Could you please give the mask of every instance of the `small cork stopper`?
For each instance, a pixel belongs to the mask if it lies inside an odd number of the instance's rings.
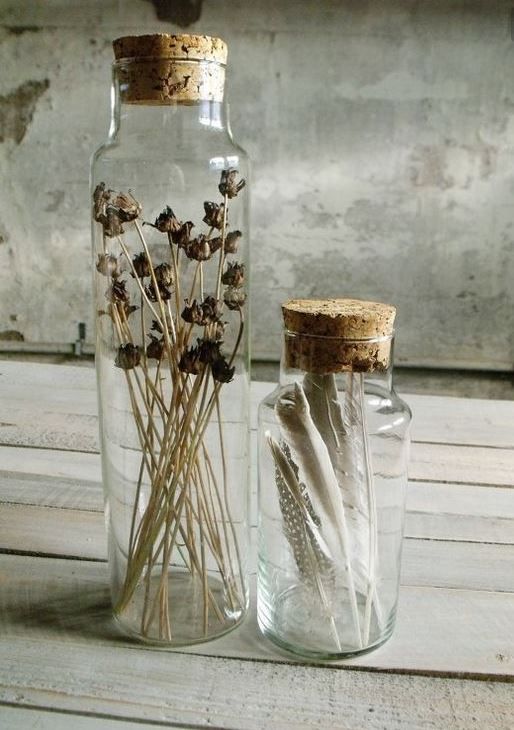
[[[295,299],[284,302],[282,306],[285,327],[290,334],[286,339],[285,357],[287,366],[318,374],[346,371],[367,372],[386,369],[389,365],[391,348],[391,339],[394,329],[396,310],[394,306],[382,303],[350,299],[331,299],[317,300]]]
[[[163,105],[175,103],[190,104],[200,101],[222,101],[225,81],[225,67],[228,51],[226,43],[219,38],[200,35],[187,35],[152,34],[148,35],[121,37],[113,41],[113,47],[120,87],[121,98],[124,103]]]

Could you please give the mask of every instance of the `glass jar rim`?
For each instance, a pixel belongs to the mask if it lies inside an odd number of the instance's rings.
[[[133,64],[164,62],[171,64],[177,64],[186,63],[190,64],[194,63],[199,65],[203,64],[226,69],[227,64],[213,59],[206,59],[181,57],[162,55],[157,55],[155,56],[129,56],[117,59],[112,62],[112,67],[114,68],[123,67],[124,65]]]
[[[284,329],[284,335],[287,337],[302,337],[322,341],[331,341],[344,342],[350,344],[371,343],[369,344],[393,341],[395,334],[395,330],[393,329],[390,334],[364,338],[345,337],[344,335],[335,336],[333,335],[323,335],[313,334],[306,332],[300,332]]]

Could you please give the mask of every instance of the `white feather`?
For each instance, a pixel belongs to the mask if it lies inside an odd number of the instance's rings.
[[[370,526],[365,461],[363,450],[363,425],[357,398],[350,387],[346,392],[343,413],[339,401],[334,374],[318,375],[307,373],[304,378],[303,388],[309,404],[312,419],[326,446],[332,466],[338,482],[346,516],[357,587],[362,593],[367,590],[370,562],[369,558]],[[353,376],[348,379],[353,385]]]
[[[319,532],[327,546],[334,565],[344,565],[358,642],[361,646],[361,638],[353,571],[352,548],[348,533],[343,502],[339,486],[327,447],[311,417],[309,404],[301,385],[296,383],[282,394],[278,400],[275,409],[283,436],[293,454],[295,462],[299,468],[301,477],[305,484],[313,507],[320,521]],[[359,575],[359,583],[366,577]]]

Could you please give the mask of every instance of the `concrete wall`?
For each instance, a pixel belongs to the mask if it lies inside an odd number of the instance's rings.
[[[230,95],[234,134],[254,160],[253,235],[253,355],[276,358],[279,346],[278,302],[292,295],[352,295],[390,300],[399,306],[398,357],[402,362],[511,368],[514,360],[513,211],[514,185],[514,43],[511,36],[511,3],[494,1],[299,0],[295,1],[204,0],[201,19],[187,30],[223,35],[230,44]],[[103,140],[107,129],[111,51],[109,40],[122,33],[176,31],[178,27],[158,20],[149,0],[0,0],[0,332],[32,342],[72,342],[79,322],[91,323],[87,174],[89,153]]]

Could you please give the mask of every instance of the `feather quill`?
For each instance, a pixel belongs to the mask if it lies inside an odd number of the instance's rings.
[[[324,554],[327,550],[322,537],[319,533],[319,526],[312,512],[312,506],[304,486],[298,482],[298,475],[290,456],[288,447],[284,444],[280,446],[267,431],[266,436],[272,453],[276,468],[276,479],[279,490],[281,507],[286,528],[286,535],[292,547],[299,568],[304,577],[309,577],[318,591],[321,603],[328,617],[336,646],[337,652],[342,650],[335,620],[323,583],[320,570],[324,559]]]
[[[308,492],[313,507],[320,521],[319,534],[328,549],[330,558],[335,565],[344,565],[358,644],[362,646],[359,618],[352,563],[351,545],[348,533],[343,502],[339,486],[327,447],[311,416],[309,403],[301,385],[297,383],[284,391],[278,400],[275,409],[284,439],[290,448]]]
[[[344,506],[351,546],[352,562],[356,576],[357,589],[362,592],[366,592],[369,573],[369,537],[370,525],[363,451],[363,434],[361,414],[354,393],[348,390],[345,396],[343,412],[339,401],[334,374],[318,375],[307,373],[303,381],[303,388],[309,404],[312,419],[326,446],[339,487]]]
[[[364,619],[364,642],[368,639],[371,620],[371,604],[374,603],[377,619],[381,624],[381,613],[376,592],[376,509],[372,468],[367,437],[364,402],[363,378],[361,374],[348,373],[343,410],[340,405],[334,374],[318,375],[307,373],[304,378],[303,387],[310,406],[312,418],[326,445],[339,484],[347,518],[357,589],[367,596]]]

